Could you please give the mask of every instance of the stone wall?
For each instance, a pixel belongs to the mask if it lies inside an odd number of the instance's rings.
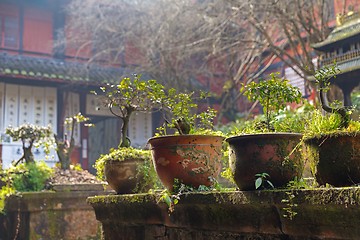
[[[14,195],[7,199],[5,210],[5,214],[0,219],[1,223],[0,232],[0,240],[11,239],[25,239],[36,240],[41,239],[58,240],[62,239],[66,240],[77,239],[81,240],[90,239],[100,239],[100,224],[96,219],[93,208],[85,202],[87,197],[97,195],[104,192],[96,191],[66,191],[64,192],[41,192],[23,193],[20,195]]]
[[[102,222],[104,239],[148,240],[152,239],[165,240],[214,240],[239,239],[360,239],[360,206],[360,187],[340,188],[309,190],[287,191],[283,190],[243,192],[238,191],[230,192],[193,193],[182,196],[173,213],[169,213],[167,205],[159,201],[161,195],[153,194],[121,195],[92,197],[88,199],[94,208],[98,220]]]

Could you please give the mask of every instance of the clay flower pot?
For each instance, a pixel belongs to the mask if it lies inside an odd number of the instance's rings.
[[[270,175],[269,181],[276,187],[280,187],[284,186],[295,177],[300,177],[303,169],[303,163],[300,148],[298,145],[302,137],[302,134],[288,133],[267,133],[263,134],[252,134],[232,137],[225,139],[229,144],[229,164],[236,183],[240,190],[255,190],[255,174],[266,173]]]
[[[196,188],[201,185],[210,186],[214,183],[212,180],[217,178],[221,170],[222,145],[223,137],[206,135],[176,135],[172,136],[168,136],[156,137],[149,139],[154,165],[157,173],[161,181],[166,188],[171,191],[173,189],[174,179],[178,179],[182,183],[192,186]]]
[[[339,187],[355,185],[360,183],[360,134],[349,135],[345,133],[346,134],[324,135],[317,137],[310,138],[305,140],[306,153],[311,165],[312,171],[317,181],[321,185],[328,184]]]
[[[135,193],[136,188],[137,188],[143,179],[138,172],[138,168],[140,164],[143,164],[144,160],[142,159],[130,159],[122,161],[106,161],[104,168],[104,172],[105,178],[111,188],[119,194],[124,194]]]

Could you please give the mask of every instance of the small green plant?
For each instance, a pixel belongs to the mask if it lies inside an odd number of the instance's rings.
[[[288,220],[293,220],[296,215],[298,214],[296,210],[298,206],[298,205],[295,201],[297,193],[296,189],[297,190],[304,189],[309,189],[313,187],[303,178],[299,178],[295,177],[294,179],[287,184],[285,193],[286,197],[280,201],[286,205],[282,208],[283,212],[284,212],[283,217],[290,219]]]
[[[312,115],[315,110],[315,107],[309,103],[305,102],[304,104],[299,107],[295,109],[290,109],[280,110],[278,113],[275,117],[273,122],[274,128],[276,132],[287,132],[302,133],[304,132],[306,127],[306,123],[312,118]]]
[[[288,183],[286,188],[289,189],[295,190],[304,189],[310,189],[311,187],[307,181],[303,178],[298,178],[296,177]]]
[[[49,152],[49,147],[53,142],[51,138],[52,131],[50,126],[46,127],[39,126],[30,124],[24,124],[18,127],[11,127],[6,128],[6,133],[15,141],[21,140],[22,144],[23,154],[21,158],[17,161],[16,161],[14,165],[17,165],[19,162],[24,161],[27,163],[31,163],[34,162],[34,156],[32,152],[32,146],[38,147],[42,145],[45,146],[45,151]]]
[[[288,103],[300,103],[302,96],[298,88],[294,87],[290,84],[288,80],[279,78],[278,73],[270,73],[270,79],[261,81],[258,83],[252,82],[242,87],[240,91],[246,96],[247,96],[250,101],[254,102],[258,101],[262,105],[265,118],[265,121],[260,122],[256,127],[262,131],[272,132],[275,131],[274,127],[272,123],[275,114],[286,107]]]
[[[209,187],[202,185],[201,185],[197,188],[187,185],[183,183],[178,179],[174,179],[173,191],[171,193],[170,191],[166,189],[161,192],[161,196],[158,202],[162,201],[166,203],[168,207],[169,214],[171,214],[175,209],[175,205],[179,203],[181,196],[182,195],[187,194],[193,192],[205,192],[215,190],[213,189],[219,190],[219,187],[220,188],[218,184],[214,184],[213,187]]]
[[[284,211],[283,217],[290,219],[288,220],[293,220],[294,218],[298,213],[295,211],[297,206],[299,205],[295,203],[294,200],[296,197],[295,192],[293,191],[287,191],[285,192],[286,196],[287,197],[280,202],[285,203],[286,206],[281,209]]]
[[[79,112],[79,113],[71,117],[65,119],[64,124],[65,127],[69,130],[70,130],[70,138],[69,140],[67,134],[64,134],[64,138],[63,139],[59,138],[55,133],[54,136],[56,147],[56,151],[59,158],[60,165],[61,169],[65,170],[70,168],[70,160],[71,154],[75,146],[74,134],[75,128],[75,124],[78,124],[89,121],[90,119],[84,116]],[[84,125],[87,126],[93,126],[93,124],[88,123]]]
[[[6,170],[6,174],[9,181],[16,191],[24,192],[33,191],[40,191],[45,189],[46,181],[50,178],[53,173],[53,169],[46,165],[46,163],[42,161],[39,162],[23,163],[13,166]]]
[[[255,175],[255,189],[266,188],[264,189],[271,187],[273,190],[274,186],[270,180],[268,180],[270,177],[270,175],[266,173],[259,173]]]
[[[162,113],[164,121],[164,125],[158,128],[159,132],[157,135],[167,135],[167,128],[176,129],[178,134],[208,134],[219,135],[219,132],[214,133],[214,128],[213,121],[216,115],[216,110],[212,108],[208,107],[205,111],[198,112],[198,104],[194,102],[197,99],[204,99],[208,96],[204,93],[200,93],[200,96],[196,97],[194,92],[188,93],[178,93],[173,88],[168,91],[166,95],[163,95],[161,99],[160,110]]]
[[[46,185],[47,181],[53,173],[53,169],[47,166],[45,162],[32,162],[28,163],[20,163],[15,166],[13,165],[9,168],[5,170],[1,170],[0,175],[0,185],[1,183],[0,192],[0,213],[4,211],[5,203],[6,198],[15,193],[19,192],[40,191],[44,189]]]

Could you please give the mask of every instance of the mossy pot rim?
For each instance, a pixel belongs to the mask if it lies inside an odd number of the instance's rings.
[[[148,139],[148,143],[153,140],[155,139],[159,139],[174,138],[174,137],[179,138],[187,138],[192,137],[201,138],[216,137],[220,138],[225,139],[225,137],[219,135],[205,134],[185,134],[179,135],[173,134],[175,135],[171,135],[155,136]]]
[[[304,138],[303,138],[305,143],[308,142],[317,141],[326,139],[330,138],[347,137],[356,137],[360,138],[360,131],[336,131],[329,133],[325,133],[317,134],[310,136],[304,136]]]
[[[225,141],[229,143],[240,139],[257,138],[265,138],[282,137],[286,137],[284,138],[292,137],[299,138],[299,141],[303,136],[303,134],[299,133],[281,132],[270,132],[266,133],[260,133],[246,134],[238,135],[226,138]]]
[[[122,163],[136,161],[145,161],[149,158],[146,157],[142,158],[143,157],[134,158],[128,157],[124,159],[108,159],[104,160],[104,162],[105,164],[110,163]]]
[[[123,151],[124,149],[123,153],[120,149],[116,149],[112,152],[110,152],[106,154],[104,154],[97,159],[96,162],[122,162],[131,160],[137,160],[144,161],[151,158],[151,154],[149,149],[139,149],[130,147],[130,148],[124,148]],[[117,151],[121,151],[121,157],[115,157],[119,154],[113,153]],[[129,153],[128,154],[126,150],[128,150],[131,149],[133,152]],[[134,152],[136,153],[134,154],[138,154],[138,156],[133,157]],[[116,156],[111,156],[111,155],[115,155]]]

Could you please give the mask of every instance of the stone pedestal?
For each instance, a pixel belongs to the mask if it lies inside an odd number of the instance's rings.
[[[23,193],[20,195],[14,195],[8,198],[6,202],[5,213],[0,219],[1,224],[0,229],[0,239],[32,239],[30,240],[44,239],[100,239],[100,224],[96,219],[93,208],[86,202],[87,197],[96,195],[103,194],[103,191],[66,191],[62,192],[39,192]]]

